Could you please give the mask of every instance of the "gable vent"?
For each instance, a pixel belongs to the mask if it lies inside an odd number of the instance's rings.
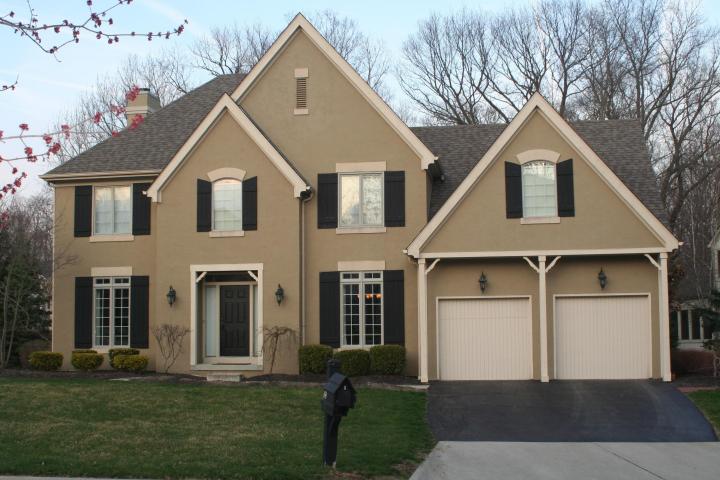
[[[307,109],[307,78],[296,78],[296,109]]]
[[[308,114],[308,96],[307,92],[308,82],[308,68],[297,68],[295,71],[296,88],[295,105],[294,114]]]

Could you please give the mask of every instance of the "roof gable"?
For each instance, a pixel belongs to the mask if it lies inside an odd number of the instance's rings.
[[[289,43],[296,33],[301,30],[361,95],[378,113],[381,117],[421,160],[421,168],[425,169],[437,159],[424,143],[419,140],[407,126],[353,68],[329,43],[302,14],[297,14],[268,50],[238,86],[232,94],[232,98],[239,103],[263,75],[274,60]]]
[[[672,234],[652,212],[638,198],[578,134],[549,104],[541,95],[535,94],[521,110],[507,127],[490,126],[497,136],[490,146],[482,155],[480,160],[459,183],[437,210],[437,212],[408,246],[407,253],[418,258],[422,249],[447,220],[478,182],[481,177],[496,160],[503,150],[518,133],[535,112],[541,114],[546,120],[572,148],[578,151],[595,172],[622,200],[653,234],[660,240],[662,245],[669,250],[677,249],[678,243]],[[467,148],[468,152],[472,152],[472,148]],[[441,166],[445,167],[441,159]]]
[[[232,99],[226,92],[218,101],[183,144],[171,160],[160,173],[148,190],[148,196],[152,198],[154,202],[161,202],[162,189],[171,181],[175,173],[194,149],[216,122],[224,113],[228,113],[235,121],[248,135],[268,158],[286,178],[292,184],[295,197],[299,197],[302,193],[310,188],[307,183],[258,128],[241,108]]]

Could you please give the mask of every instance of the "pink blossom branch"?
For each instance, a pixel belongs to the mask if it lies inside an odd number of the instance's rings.
[[[112,26],[114,22],[111,17],[106,18],[110,11],[123,4],[129,5],[133,0],[119,0],[113,5],[101,11],[96,11],[92,9],[93,0],[86,0],[89,10],[89,16],[81,22],[73,22],[66,19],[49,24],[40,24],[39,19],[29,1],[28,4],[30,19],[26,22],[15,20],[16,13],[12,11],[0,17],[0,25],[13,29],[14,33],[30,39],[39,48],[46,53],[53,54],[66,45],[80,42],[80,32],[84,31],[94,35],[97,40],[106,39],[108,44],[118,43],[121,37],[132,37],[141,36],[145,37],[150,41],[155,37],[168,39],[172,36],[179,35],[184,31],[187,20],[182,24],[171,30],[155,32],[146,32],[138,33],[134,32],[124,33],[115,32],[111,33],[101,30],[102,25]],[[43,43],[42,33],[52,30],[56,35],[67,31],[73,36],[59,44],[48,48]]]

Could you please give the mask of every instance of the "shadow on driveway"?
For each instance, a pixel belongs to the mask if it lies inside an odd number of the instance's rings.
[[[670,384],[652,381],[554,381],[547,383],[532,381],[484,381],[480,382],[436,382],[430,385],[428,403],[428,422],[437,441],[576,442],[705,442],[718,440],[712,427],[690,400]]]

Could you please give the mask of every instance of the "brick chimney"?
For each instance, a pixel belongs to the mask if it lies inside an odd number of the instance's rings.
[[[136,115],[141,115],[145,118],[149,114],[154,112],[161,108],[160,101],[158,97],[153,93],[151,93],[149,88],[140,88],[137,97],[133,100],[129,100],[126,109],[126,115],[127,123],[129,126]]]

